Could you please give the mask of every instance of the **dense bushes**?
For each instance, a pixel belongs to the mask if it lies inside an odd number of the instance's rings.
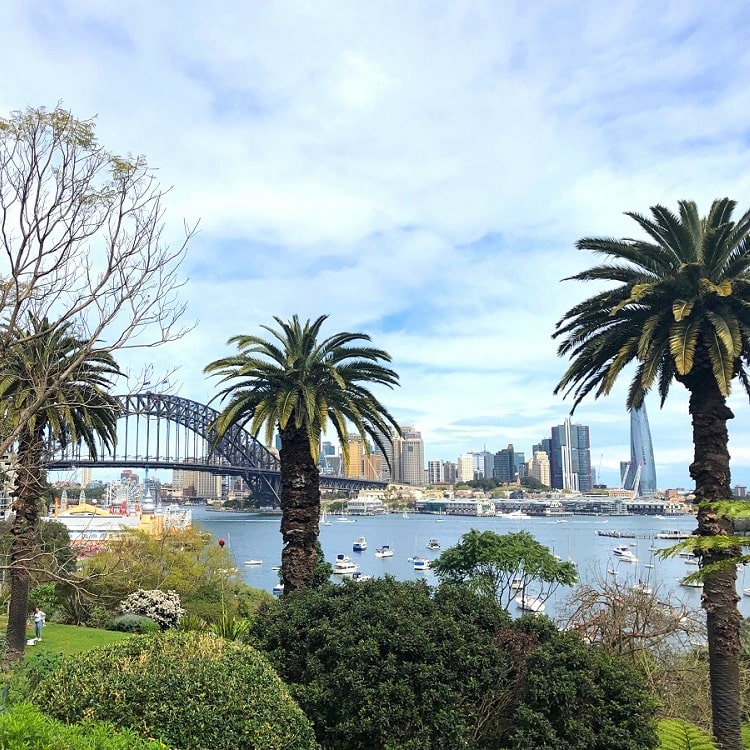
[[[86,721],[79,725],[65,725],[41,714],[36,707],[27,704],[19,704],[8,711],[0,713],[0,748],[31,750],[130,750],[164,750],[164,745],[157,741],[142,740],[135,732],[128,730],[115,731],[111,725],[92,721]]]
[[[119,609],[125,615],[130,614],[145,617],[153,621],[163,630],[176,627],[181,617],[185,613],[180,604],[179,594],[173,590],[163,591],[158,589],[150,590],[138,589],[127,596],[121,603]]]
[[[131,727],[147,737],[157,737],[170,746],[198,750],[307,750],[316,746],[309,723],[263,656],[250,647],[226,641],[208,634],[169,631],[152,635],[134,636],[122,642],[81,654],[66,660],[61,667],[43,678],[34,700],[46,713],[65,722],[75,722],[84,717],[109,721],[119,727]]]
[[[503,680],[505,666],[502,652],[492,645],[492,633],[508,621],[507,614],[492,602],[465,591],[459,596],[450,594],[433,598],[424,582],[400,582],[387,578],[301,592],[261,611],[253,626],[253,635],[274,664],[315,726],[317,738],[326,749],[349,750],[353,748],[412,748],[422,750],[486,747],[478,737],[478,712]]]
[[[569,750],[647,750],[656,746],[654,707],[641,676],[622,658],[585,644],[576,634],[559,633],[549,620],[531,616],[512,622],[493,598],[479,595],[461,586],[441,586],[433,596],[423,582],[397,582],[390,578],[296,593],[263,610],[253,625],[252,636],[268,655],[314,725],[318,740],[326,750],[372,749],[527,750],[545,747]]]

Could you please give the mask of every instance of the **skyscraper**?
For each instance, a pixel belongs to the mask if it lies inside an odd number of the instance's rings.
[[[391,461],[391,473],[392,481],[420,486],[425,483],[424,444],[420,433],[412,426],[401,425],[402,436],[394,433],[391,439],[392,452]]]
[[[625,476],[624,487],[635,491],[636,496],[640,496],[654,493],[657,488],[656,474],[654,454],[645,402],[641,408],[630,410],[630,435],[631,457],[630,464]]]
[[[553,488],[577,490],[584,492],[590,491],[592,487],[589,430],[588,426],[572,424],[568,417],[564,424],[552,427],[548,453],[550,460],[551,480]]]
[[[502,449],[495,454],[494,459],[494,470],[492,476],[505,483],[511,483],[515,481],[516,471],[515,460],[515,456],[513,444],[509,444],[506,449]]]

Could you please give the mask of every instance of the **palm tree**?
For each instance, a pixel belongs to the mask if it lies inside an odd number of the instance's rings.
[[[119,409],[117,400],[106,392],[113,378],[119,374],[119,369],[110,353],[95,352],[80,360],[80,352],[85,343],[76,337],[71,323],[56,324],[44,319],[31,318],[28,330],[22,331],[20,343],[12,347],[0,365],[0,422],[13,425],[30,404],[40,404],[20,428],[17,442],[14,514],[11,526],[12,539],[9,564],[10,598],[6,642],[6,661],[12,662],[22,657],[25,646],[31,569],[33,565],[34,543],[39,521],[39,507],[42,488],[42,467],[46,447],[52,442],[65,444],[81,441],[87,445],[91,457],[97,457],[98,440],[111,447],[116,443],[116,423]]]
[[[702,219],[694,202],[680,200],[678,216],[660,204],[651,208],[651,217],[628,213],[649,237],[644,239],[583,238],[576,246],[607,258],[604,263],[570,277],[579,281],[613,282],[605,289],[570,309],[558,323],[553,337],[562,337],[557,354],[571,357],[571,364],[555,390],[574,397],[574,407],[592,391],[595,398],[609,393],[626,364],[637,363],[627,397],[628,410],[642,406],[645,394],[655,385],[664,405],[673,379],[688,389],[694,453],[690,469],[699,510],[696,544],[703,554],[704,582],[703,606],[707,613],[713,729],[719,745],[725,750],[741,749],[739,691],[740,618],[736,588],[736,545],[731,542],[733,523],[726,508],[715,503],[731,499],[727,421],[734,417],[727,404],[732,381],[736,376],[750,397],[750,320],[750,211],[733,222],[734,200],[714,200],[707,216]],[[729,537],[723,546],[717,537]]]
[[[251,335],[233,336],[227,343],[237,345],[238,354],[211,362],[204,371],[221,376],[221,383],[229,383],[218,395],[228,402],[214,424],[217,440],[234,425],[247,426],[255,437],[265,427],[265,442],[270,445],[276,430],[280,437],[282,532],[283,544],[281,574],[285,595],[311,585],[317,560],[316,545],[319,531],[320,499],[318,460],[320,440],[330,421],[340,440],[344,460],[348,464],[348,426],[352,425],[364,442],[368,434],[387,456],[385,441],[392,428],[399,432],[397,422],[366,386],[372,384],[394,387],[398,384],[398,374],[380,363],[391,361],[386,351],[360,344],[371,340],[366,334],[341,332],[319,341],[319,331],[327,315],[303,324],[295,314],[290,322],[274,317],[279,327],[260,326],[275,337],[275,342]]]

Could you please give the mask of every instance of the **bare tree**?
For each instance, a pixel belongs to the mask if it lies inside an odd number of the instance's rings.
[[[177,297],[184,280],[178,272],[195,227],[184,226],[184,237],[177,248],[163,242],[165,189],[161,188],[144,157],[121,157],[101,148],[95,136],[93,121],[78,120],[59,105],[53,110],[28,108],[0,121],[0,359],[15,346],[23,345],[30,317],[53,320],[60,324],[74,324],[77,338],[85,342],[77,358],[69,363],[71,371],[93,353],[154,346],[181,337],[189,330],[180,323],[186,305]],[[13,425],[6,425],[0,437],[0,453],[7,451],[18,437],[18,426],[33,415],[55,389],[52,382],[47,392],[39,392]],[[69,372],[60,372],[60,381],[69,376]]]

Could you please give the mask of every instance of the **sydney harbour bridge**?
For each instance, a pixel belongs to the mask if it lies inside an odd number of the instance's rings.
[[[214,435],[211,425],[220,412],[204,404],[180,397],[156,393],[139,393],[119,396],[118,442],[112,453],[102,444],[98,449],[98,458],[94,460],[80,443],[70,445],[63,451],[58,448],[52,451],[46,464],[47,470],[114,467],[202,471],[220,475],[242,477],[252,491],[254,498],[267,505],[279,505],[281,484],[279,459],[242,427],[234,426],[211,448]],[[322,472],[320,482],[322,488],[354,492],[365,488],[385,487],[386,483],[331,475]]]

